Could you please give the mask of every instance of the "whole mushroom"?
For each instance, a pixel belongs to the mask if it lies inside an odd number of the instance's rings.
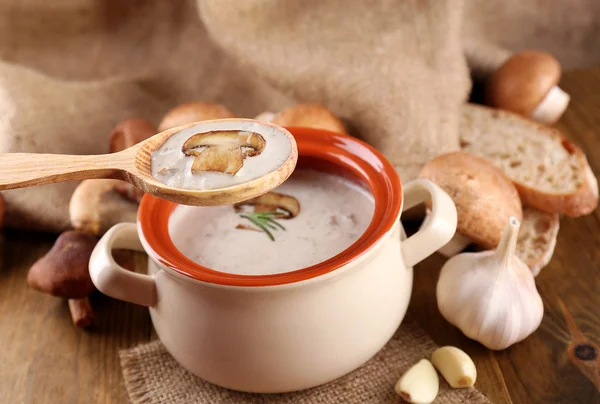
[[[147,139],[157,133],[157,129],[149,122],[140,118],[131,118],[121,122],[112,129],[109,140],[109,149],[110,153],[114,153],[122,151],[130,147]]]
[[[548,53],[530,50],[526,50],[515,54],[496,70],[488,79],[485,86],[485,100],[488,105],[517,113],[544,124],[552,124],[560,118],[569,104],[570,96],[557,86],[561,76],[561,67],[558,61]]]
[[[469,244],[474,243],[486,249],[491,249],[496,247],[500,241],[502,233],[508,219],[512,216],[522,220],[523,215],[521,202],[516,188],[512,182],[504,175],[502,171],[484,159],[466,152],[454,152],[441,155],[429,161],[420,172],[419,177],[428,179],[435,183],[447,192],[455,204],[457,211],[457,232],[454,238],[437,252],[449,257],[454,255],[466,248]]]
[[[219,104],[207,102],[193,102],[179,105],[166,113],[158,126],[158,130],[161,132],[174,127],[198,121],[229,118],[233,118],[236,116],[226,107]]]
[[[157,129],[152,124],[145,120],[140,118],[131,118],[120,123],[112,130],[109,142],[109,149],[110,153],[117,153],[135,145],[147,139],[157,133]],[[126,198],[139,203],[144,193],[140,189],[125,181],[115,184],[115,190]]]
[[[346,133],[345,127],[341,120],[336,117],[329,109],[317,104],[298,104],[280,111],[272,118],[271,122],[281,126],[293,126],[314,128],[327,130],[339,133]],[[269,115],[263,115],[266,117]]]
[[[66,231],[60,235],[48,253],[33,264],[28,273],[27,282],[33,288],[41,292],[68,299],[73,323],[78,327],[87,328],[93,324],[94,316],[88,297],[95,289],[89,274],[88,266],[90,257],[97,242],[96,237],[79,231]]]
[[[135,222],[137,215],[137,204],[145,193],[128,182],[111,179],[93,179],[83,181],[78,185],[71,197],[69,208],[70,221],[74,229],[98,236],[102,234],[114,225],[123,222]],[[131,118],[120,123],[112,130],[109,142],[109,152],[115,153],[126,149],[142,141],[155,134],[157,130],[151,123],[139,118]]]

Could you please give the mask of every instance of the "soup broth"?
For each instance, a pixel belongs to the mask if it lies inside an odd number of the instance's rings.
[[[314,265],[335,256],[349,247],[362,235],[369,225],[374,211],[374,199],[370,192],[348,180],[339,176],[312,170],[297,170],[290,178],[271,193],[242,204],[234,206],[197,207],[180,205],[172,213],[169,224],[170,237],[177,248],[187,257],[203,266],[226,273],[248,275],[265,275],[292,271]]]

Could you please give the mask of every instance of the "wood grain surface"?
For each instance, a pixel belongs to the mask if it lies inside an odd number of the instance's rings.
[[[600,343],[600,211],[579,219],[562,218],[556,251],[551,262],[536,279],[545,307],[544,319],[539,330],[523,342],[501,352],[492,352],[465,337],[440,316],[435,301],[435,285],[444,258],[437,256],[430,257],[415,269],[415,284],[410,311],[438,344],[453,344],[461,347],[474,357],[478,370],[477,387],[495,403],[527,404],[532,403],[575,404],[600,403],[600,359],[597,354]],[[146,309],[114,300],[99,294],[93,296],[92,303],[97,313],[97,326],[89,333],[72,326],[67,301],[41,294],[27,287],[26,278],[28,267],[52,246],[53,236],[22,232],[4,231],[0,245],[0,403],[126,403],[127,399],[117,355],[117,350],[155,339]],[[558,126],[571,139],[582,146],[596,175],[600,175],[600,68],[566,73],[561,85],[572,97],[572,103]],[[136,254],[139,271],[143,270],[145,258]]]
[[[557,246],[552,260],[535,280],[543,300],[545,312],[541,327],[526,340],[503,351],[493,352],[463,336],[461,332],[447,323],[438,311],[435,300],[435,285],[444,259],[438,255],[432,256],[415,268],[415,284],[410,308],[420,319],[420,323],[436,343],[457,345],[474,357],[478,371],[477,387],[495,403],[522,403],[583,404],[600,403],[600,364],[597,347],[600,342],[600,213],[597,209],[593,214],[580,218],[561,218]],[[567,73],[560,84],[572,96],[571,105],[557,126],[569,138],[582,147],[596,176],[600,175],[600,68]],[[579,359],[572,351],[587,359]]]

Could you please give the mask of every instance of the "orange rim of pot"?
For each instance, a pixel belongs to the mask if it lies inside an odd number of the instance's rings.
[[[358,240],[342,252],[320,263],[300,269],[279,274],[259,275],[242,275],[226,273],[200,265],[183,255],[175,246],[169,234],[169,218],[178,204],[146,194],[141,201],[138,213],[139,228],[146,243],[146,251],[153,260],[178,273],[199,281],[230,286],[271,286],[287,284],[308,280],[334,271],[357,259],[370,250],[392,229],[398,220],[402,205],[402,191],[400,179],[390,162],[378,151],[369,145],[353,137],[324,130],[300,127],[287,128],[293,135],[297,143],[299,156],[296,169],[308,168],[342,176],[368,189],[374,197],[375,207],[372,219],[368,227]]]

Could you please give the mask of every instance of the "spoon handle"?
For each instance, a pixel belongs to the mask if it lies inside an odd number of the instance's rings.
[[[8,153],[0,155],[0,190],[5,190],[60,182],[76,180],[103,178],[110,178],[123,179],[123,167],[116,167],[118,159],[114,159],[112,155],[88,155],[84,156],[76,155],[42,154],[26,153]]]

